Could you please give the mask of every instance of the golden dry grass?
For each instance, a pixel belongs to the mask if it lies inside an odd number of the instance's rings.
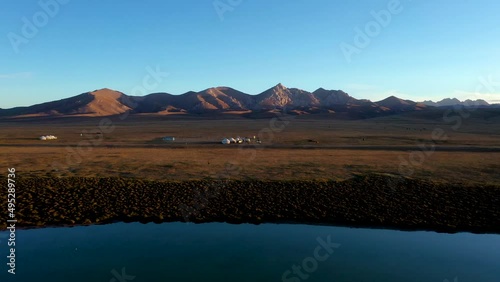
[[[115,176],[154,179],[182,180],[224,176],[239,179],[344,179],[356,174],[377,173],[399,174],[409,170],[400,171],[401,158],[408,161],[411,151],[392,150],[400,146],[436,145],[446,147],[462,146],[485,147],[500,147],[500,123],[473,117],[464,121],[459,129],[455,130],[438,118],[420,118],[396,116],[359,121],[335,120],[324,118],[301,117],[291,120],[286,125],[279,121],[273,124],[270,119],[260,119],[193,117],[132,117],[121,120],[116,117],[111,119],[114,129],[101,135],[92,134],[98,131],[101,118],[54,119],[26,121],[2,121],[0,135],[0,167],[15,167],[22,175],[90,176]],[[445,152],[438,151],[431,154],[424,159],[421,165],[412,166],[413,173],[403,175],[438,181],[478,183],[500,183],[500,152],[473,152],[467,151]],[[261,135],[264,147],[272,145],[276,148],[239,149],[235,146],[225,146],[217,143],[224,137],[251,136],[283,126],[283,130]],[[372,150],[353,150],[324,148],[323,146],[374,146]],[[435,128],[441,128],[449,138],[439,141],[433,140],[432,133]],[[36,137],[52,133],[60,138],[54,141],[39,141]],[[176,136],[175,144],[167,144],[161,141],[161,136]],[[390,146],[387,150],[375,150],[377,146]],[[304,145],[316,147],[316,149],[299,149]],[[296,146],[297,148],[284,148],[279,146]],[[320,143],[311,143],[309,138]]]

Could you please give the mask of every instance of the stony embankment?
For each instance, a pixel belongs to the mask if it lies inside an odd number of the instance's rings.
[[[155,182],[118,178],[17,178],[16,210],[17,227],[35,227],[109,223],[119,221],[161,222],[180,221],[204,222],[256,223],[285,222],[389,228],[411,230],[431,230],[447,232],[467,231],[474,232],[500,233],[500,186],[472,186],[453,184],[445,184],[379,175],[371,175],[343,181],[278,181],[274,182],[211,180],[176,182]],[[6,229],[7,212],[1,212],[0,217],[0,229]],[[2,205],[7,211],[7,197],[2,193]],[[0,179],[3,183],[7,183],[6,179]]]

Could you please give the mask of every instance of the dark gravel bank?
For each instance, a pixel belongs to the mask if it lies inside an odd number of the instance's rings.
[[[250,181],[222,181],[214,180],[175,182],[152,182],[139,180],[112,178],[18,178],[16,185],[16,211],[17,227],[34,227],[108,223],[117,221],[164,222],[172,221],[254,223],[285,222],[390,228],[408,230],[430,230],[446,232],[468,231],[482,233],[500,233],[500,186],[467,186],[455,184],[443,184],[389,176],[371,175],[340,182],[332,181],[315,182],[309,181],[288,181],[272,182]],[[1,200],[4,212],[0,213],[0,229],[5,230],[7,217],[7,196],[5,187]],[[5,178],[0,178],[3,184],[8,182]]]

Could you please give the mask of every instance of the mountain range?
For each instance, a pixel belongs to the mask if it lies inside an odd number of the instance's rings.
[[[436,102],[435,102],[427,100],[423,102],[422,103],[428,106],[441,107],[451,107],[459,105],[464,106],[477,106],[482,107],[487,106],[491,106],[489,103],[484,100],[480,99],[475,100],[475,101],[468,99],[464,101],[461,101],[456,98],[446,98],[440,101]]]
[[[167,93],[154,93],[144,96],[130,96],[123,93],[106,88],[85,93],[65,99],[39,104],[27,107],[19,107],[8,109],[0,109],[0,116],[7,117],[52,116],[109,116],[122,114],[126,112],[133,114],[156,114],[160,115],[179,114],[224,113],[242,114],[272,112],[278,110],[284,110],[291,113],[300,114],[327,113],[347,113],[361,118],[394,113],[413,111],[420,111],[430,107],[457,105],[467,105],[470,101],[461,102],[455,99],[448,99],[435,103],[431,101],[417,102],[402,99],[392,96],[380,101],[374,102],[364,99],[357,99],[340,90],[328,90],[321,88],[311,92],[295,88],[288,88],[281,84],[279,84],[257,95],[250,95],[229,87],[216,87],[197,92],[192,91],[179,95],[175,95]],[[481,105],[488,106],[489,104],[482,100],[478,100]]]

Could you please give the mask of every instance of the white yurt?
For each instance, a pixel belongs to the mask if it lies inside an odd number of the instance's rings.
[[[231,142],[229,139],[225,138],[222,140],[222,144],[230,144]]]
[[[47,135],[45,136],[40,136],[39,139],[41,140],[45,140],[43,141],[48,140],[56,140],[57,138],[56,136],[52,135]]]
[[[230,143],[236,143],[236,139],[234,138],[230,138],[229,141],[230,139]]]

